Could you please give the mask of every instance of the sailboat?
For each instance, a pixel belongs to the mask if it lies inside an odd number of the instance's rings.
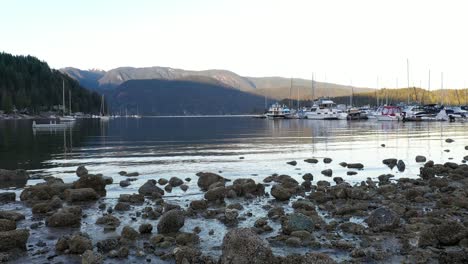
[[[99,117],[102,121],[106,121],[110,119],[110,116],[105,114],[104,97],[104,95],[102,95],[101,102],[100,117]]]
[[[66,111],[65,100],[65,91],[64,80],[62,80],[63,96],[63,115],[60,117],[59,118],[61,122],[72,122],[76,120],[72,115],[71,117],[71,94],[70,92],[69,101],[70,108],[69,112],[69,115],[65,115]]]

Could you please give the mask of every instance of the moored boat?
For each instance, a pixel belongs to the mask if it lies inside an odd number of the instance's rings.
[[[267,113],[265,114],[267,118],[272,119],[282,119],[291,117],[291,112],[289,108],[287,106],[278,104],[279,103],[276,103],[271,106],[270,107]]]

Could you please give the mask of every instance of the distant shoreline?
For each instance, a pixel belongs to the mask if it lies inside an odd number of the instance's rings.
[[[159,116],[155,115],[141,116],[143,118],[212,118],[227,117],[231,118],[242,117],[255,117],[259,115],[257,114],[246,114],[244,115],[163,115]],[[49,115],[33,115],[15,114],[11,115],[5,114],[1,115],[0,116],[0,120],[46,120],[57,119],[55,118],[54,118]],[[127,118],[124,116],[120,116],[118,117],[114,117],[117,118]],[[84,117],[85,119],[88,117]],[[131,118],[133,117],[128,117]]]

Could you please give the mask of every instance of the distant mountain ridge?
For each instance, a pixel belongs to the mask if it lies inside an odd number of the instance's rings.
[[[227,70],[212,70],[196,71],[154,66],[156,67],[135,68],[133,67],[120,67],[106,72],[102,71],[89,71],[68,67],[60,70],[78,81],[84,86],[90,89],[99,90],[115,89],[124,82],[131,80],[194,80],[198,79],[209,78],[211,83],[214,80],[225,86],[231,87],[244,92],[264,96],[278,100],[291,97],[293,98],[308,99],[312,98],[312,85],[311,80],[301,79],[293,79],[293,88],[290,90],[290,79],[281,77],[244,77]],[[335,96],[345,96],[351,94],[351,86],[341,85],[330,83],[315,82],[315,97],[324,96],[334,97]],[[355,93],[373,91],[373,89],[365,88],[353,87]]]

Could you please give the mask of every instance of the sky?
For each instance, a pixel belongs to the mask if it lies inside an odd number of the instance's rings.
[[[47,62],[55,69],[70,66],[82,69],[97,68],[107,70],[123,66],[142,67],[161,66],[194,70],[217,69],[227,69],[244,76],[278,76],[310,79],[313,72],[316,80],[366,87],[408,87],[407,60],[409,61],[409,84],[433,89],[466,87],[468,79],[468,17],[465,13],[468,8],[466,1],[398,0],[385,1],[379,0],[282,0],[134,0],[130,1],[110,0],[86,0],[74,1],[52,0],[0,0],[0,51],[24,55],[29,54]]]

